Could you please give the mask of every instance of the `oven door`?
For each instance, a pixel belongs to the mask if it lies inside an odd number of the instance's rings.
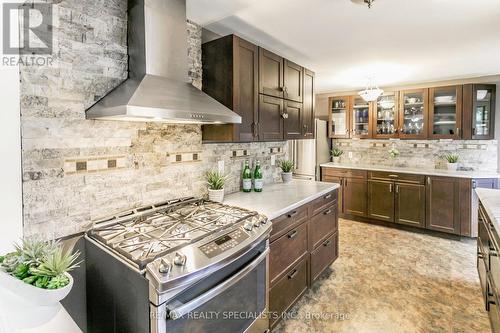
[[[263,333],[269,328],[269,322],[267,317],[268,293],[268,250],[267,246],[262,252],[253,253],[252,257],[240,258],[245,262],[234,263],[233,267],[226,267],[209,276],[191,287],[171,301],[157,309],[165,313],[164,322],[158,326],[158,332],[175,333],[193,333],[197,332],[210,333],[230,332],[235,333],[242,332]]]

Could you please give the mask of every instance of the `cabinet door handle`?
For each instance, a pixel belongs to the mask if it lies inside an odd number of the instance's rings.
[[[288,218],[290,218],[296,215],[297,215],[298,212],[296,211],[291,212],[293,213],[288,214]]]
[[[327,240],[327,241],[323,243],[323,246],[327,247],[331,244],[331,240]]]
[[[396,185],[395,189],[395,193],[399,193],[399,185]]]
[[[392,193],[393,191],[393,186],[392,182],[389,186],[389,192]]]
[[[472,128],[472,134],[475,135],[476,133],[476,128],[474,128],[476,127]]]
[[[343,180],[341,177],[340,181],[340,185],[343,186]]]
[[[327,200],[331,198],[332,196],[331,192],[330,194],[328,194],[325,196],[324,197],[325,200]]]
[[[460,128],[456,128],[457,135],[461,134],[460,133]]]
[[[292,279],[297,275],[298,271],[299,270],[295,269],[288,275],[288,279]]]
[[[427,177],[427,184],[430,185],[431,184],[431,180],[430,177]]]
[[[346,188],[348,185],[348,181],[346,177],[345,182],[344,186],[345,185]]]
[[[323,212],[324,215],[328,215],[332,213],[332,210],[330,209],[326,210],[328,211]]]
[[[295,238],[298,232],[296,231],[298,230],[294,230],[287,235],[289,239],[291,239]]]

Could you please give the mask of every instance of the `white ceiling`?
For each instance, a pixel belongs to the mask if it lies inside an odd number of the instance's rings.
[[[500,74],[500,0],[376,0],[371,9],[353,3],[349,0],[187,0],[188,18],[221,35],[233,33],[280,54],[315,71],[317,75],[318,92],[343,91],[362,88],[366,84],[367,78],[371,78],[376,85],[387,86]]]

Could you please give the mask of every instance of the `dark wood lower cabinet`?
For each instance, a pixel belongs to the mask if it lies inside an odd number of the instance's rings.
[[[365,179],[349,178],[344,178],[343,191],[343,206],[345,214],[354,215],[364,217],[367,215],[367,182]]]
[[[425,227],[425,186],[423,185],[399,183],[395,183],[395,222],[401,224],[409,225],[422,228]]]
[[[427,184],[426,189],[427,193],[426,197],[426,225],[427,229],[456,234],[460,234],[460,224],[459,207],[460,203],[459,198],[459,179],[454,178],[429,176],[427,179]]]
[[[372,180],[368,180],[368,217],[375,219],[384,221],[389,222],[394,222],[395,208],[394,190],[395,186],[393,182],[382,181]]]
[[[280,321],[284,312],[288,311],[307,289],[338,257],[339,250],[338,237],[338,221],[337,202],[338,194],[336,190],[320,197],[307,204],[285,214],[273,220],[273,228],[270,239],[269,271],[270,291],[269,298],[270,324],[272,329]]]

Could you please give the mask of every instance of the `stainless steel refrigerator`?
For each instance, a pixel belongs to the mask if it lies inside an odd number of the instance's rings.
[[[288,146],[289,156],[295,165],[294,178],[316,180],[320,180],[320,169],[319,165],[330,161],[331,140],[328,137],[328,121],[317,119],[315,121],[315,139],[301,140],[292,140],[288,141]]]

